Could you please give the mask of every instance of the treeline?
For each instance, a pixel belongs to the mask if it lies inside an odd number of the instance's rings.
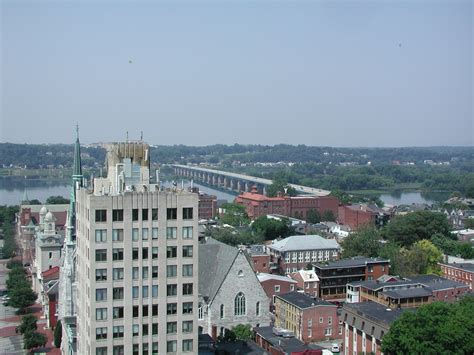
[[[15,233],[13,224],[15,221],[15,215],[18,211],[18,206],[0,206],[0,226],[2,235],[4,240],[4,244],[0,251],[0,257],[7,259],[13,257],[15,253],[16,249],[16,245],[14,237]]]

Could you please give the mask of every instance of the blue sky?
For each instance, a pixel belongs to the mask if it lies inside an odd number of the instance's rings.
[[[279,143],[340,146],[400,146],[473,145],[473,1],[435,1],[228,1],[218,2],[188,1],[161,2],[141,1],[20,1],[2,0],[1,5],[1,142],[34,143],[72,142],[76,121],[81,127],[81,142],[122,141],[128,130],[130,138],[139,138],[142,130],[146,141],[153,144],[207,145],[216,143],[271,144]]]

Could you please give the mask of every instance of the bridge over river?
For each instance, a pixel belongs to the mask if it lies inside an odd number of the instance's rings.
[[[193,166],[174,164],[172,166],[174,169],[176,175],[183,176],[196,181],[205,183],[209,185],[235,191],[239,193],[245,191],[250,191],[251,187],[255,185],[260,193],[265,194],[266,186],[271,185],[273,180],[260,178],[248,175],[229,172]],[[316,196],[326,196],[330,194],[330,191],[294,184],[288,184],[292,187],[299,193]]]

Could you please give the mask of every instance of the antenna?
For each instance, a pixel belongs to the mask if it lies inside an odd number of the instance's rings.
[[[127,130],[126,132],[126,139],[127,143],[129,139],[129,134]]]
[[[141,135],[140,140],[143,141],[143,131],[141,131]]]

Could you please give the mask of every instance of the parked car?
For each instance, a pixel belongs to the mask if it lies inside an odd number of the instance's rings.
[[[337,344],[332,344],[331,348],[331,352],[334,353],[340,353],[340,346]]]

